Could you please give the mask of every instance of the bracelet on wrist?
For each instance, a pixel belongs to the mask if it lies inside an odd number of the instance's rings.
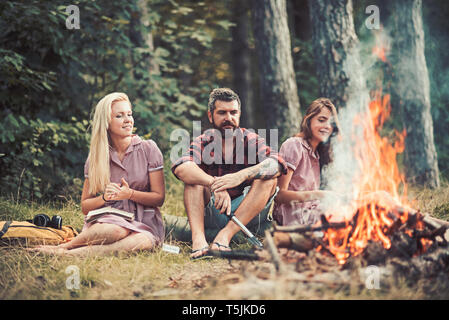
[[[131,194],[129,198],[129,200],[131,200],[134,193],[134,189],[131,189]]]
[[[104,192],[102,195],[102,198],[104,202],[109,202],[105,199],[104,194]]]

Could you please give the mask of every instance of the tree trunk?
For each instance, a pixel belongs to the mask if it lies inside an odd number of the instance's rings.
[[[440,186],[438,166],[433,134],[433,124],[430,109],[430,89],[429,78],[424,51],[424,35],[422,19],[422,5],[421,0],[396,0],[392,2],[394,13],[392,17],[394,25],[392,39],[391,58],[394,74],[392,85],[392,106],[400,106],[403,124],[407,134],[405,142],[405,157],[406,177],[408,181],[433,188]]]
[[[147,27],[149,23],[148,18],[148,14],[147,1],[145,0],[139,0],[138,5],[141,11],[140,22],[143,25]],[[143,35],[143,41],[148,47],[151,52],[154,52],[155,49],[154,46],[153,36],[151,32],[150,32]],[[149,70],[151,74],[160,74],[160,70],[159,66],[155,61],[154,59],[150,58],[149,65],[150,65]]]
[[[298,132],[301,120],[300,107],[291,53],[291,45],[287,19],[286,4],[286,0],[252,0],[253,25],[254,35],[259,66],[261,96],[261,100],[264,110],[267,125],[267,129],[278,129],[278,135],[281,140]]]
[[[353,8],[351,0],[309,0],[310,17],[312,28],[312,39],[316,69],[320,86],[320,96],[331,99],[339,112],[339,119],[342,139],[334,139],[332,144],[333,154],[333,159],[329,166],[323,168],[322,174],[321,185],[331,190],[349,194],[354,192],[354,180],[358,180],[363,174],[358,161],[354,155],[354,145],[360,145],[359,140],[364,134],[364,129],[357,118],[366,114],[369,110],[369,96],[360,58],[358,37],[355,32],[353,17]],[[368,147],[368,145],[361,143],[362,146]]]
[[[309,0],[310,16],[312,27],[312,34],[315,60],[320,87],[320,95],[329,98],[337,108],[346,107],[350,105],[357,110],[362,111],[367,107],[368,99],[368,94],[366,88],[366,83],[364,78],[358,50],[358,40],[355,30],[353,20],[353,8],[351,0]]]
[[[248,31],[249,25],[248,20],[249,16],[247,3],[239,0],[233,0],[233,22],[235,25],[232,29],[232,46],[231,50],[232,54],[233,83],[235,91],[239,94],[242,106],[241,125],[247,128],[255,128],[255,113],[251,80],[251,71],[250,50],[248,44]]]

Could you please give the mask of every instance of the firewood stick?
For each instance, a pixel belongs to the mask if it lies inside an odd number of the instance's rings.
[[[291,246],[291,242],[290,233],[284,232],[274,232],[273,235],[274,242],[277,247],[284,248],[288,248]]]
[[[427,225],[429,225],[433,226],[436,230],[435,231],[439,230],[438,229],[444,228],[447,230],[442,230],[439,232],[442,237],[445,241],[449,241],[449,222],[439,219],[433,217],[428,214],[425,214],[423,220]]]
[[[439,227],[443,226],[447,228],[449,227],[449,222],[444,220],[438,219],[429,215],[430,214],[425,214],[424,217],[424,222],[431,223],[432,223]]]
[[[413,210],[412,212],[409,212],[409,214],[414,216],[418,214],[421,214],[422,216],[422,221],[430,227],[436,229],[440,229],[438,228],[445,227],[447,230],[449,227],[449,222],[430,216],[430,214],[426,213],[421,213],[418,211]]]
[[[310,283],[314,282],[315,283],[320,283],[325,284],[330,286],[341,285],[348,285],[350,281],[350,279],[337,280],[333,280],[319,279],[315,277],[305,276],[304,274],[292,273],[287,277],[287,280],[294,281],[298,281]]]
[[[265,230],[265,242],[267,246],[269,252],[272,258],[273,263],[278,273],[280,274],[285,272],[285,267],[282,261],[278,252],[278,250],[275,244],[272,236],[270,231],[269,230]]]
[[[252,252],[241,250],[224,251],[220,250],[208,250],[208,255],[212,256],[226,259],[245,260],[253,261],[256,260],[260,260],[263,258],[256,252]]]
[[[280,248],[287,248],[295,250],[301,252],[307,252],[314,248],[314,241],[309,237],[302,235],[304,234],[298,233],[274,232],[273,236],[275,245]]]
[[[345,222],[338,222],[336,223],[329,223],[329,225],[325,226],[320,226],[302,225],[280,226],[276,226],[274,227],[274,231],[285,232],[298,232],[303,233],[301,232],[315,231],[319,231],[330,228],[343,228],[349,225]]]

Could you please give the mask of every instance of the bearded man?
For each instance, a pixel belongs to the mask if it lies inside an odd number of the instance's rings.
[[[240,127],[241,104],[238,95],[229,88],[217,88],[210,93],[208,107],[208,119],[214,128],[193,139],[188,152],[172,164],[172,171],[177,178],[184,182],[184,202],[192,234],[192,250],[191,257],[194,259],[206,256],[208,249],[229,251],[232,237],[241,229],[228,217],[232,214],[252,231],[269,219],[268,214],[273,200],[278,190],[276,186],[278,176],[287,172],[286,164],[278,155],[265,144],[265,140],[258,135],[251,131]],[[205,229],[218,229],[212,244],[208,245],[205,234]]]

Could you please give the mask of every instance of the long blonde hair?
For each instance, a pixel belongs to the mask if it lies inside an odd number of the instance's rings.
[[[95,195],[99,192],[103,192],[106,186],[110,181],[110,169],[109,146],[108,130],[112,112],[112,103],[119,101],[126,101],[130,103],[128,96],[125,93],[115,92],[107,95],[99,101],[95,108],[95,112],[93,117],[90,148],[89,155],[89,166],[88,170],[89,184],[89,194]]]

